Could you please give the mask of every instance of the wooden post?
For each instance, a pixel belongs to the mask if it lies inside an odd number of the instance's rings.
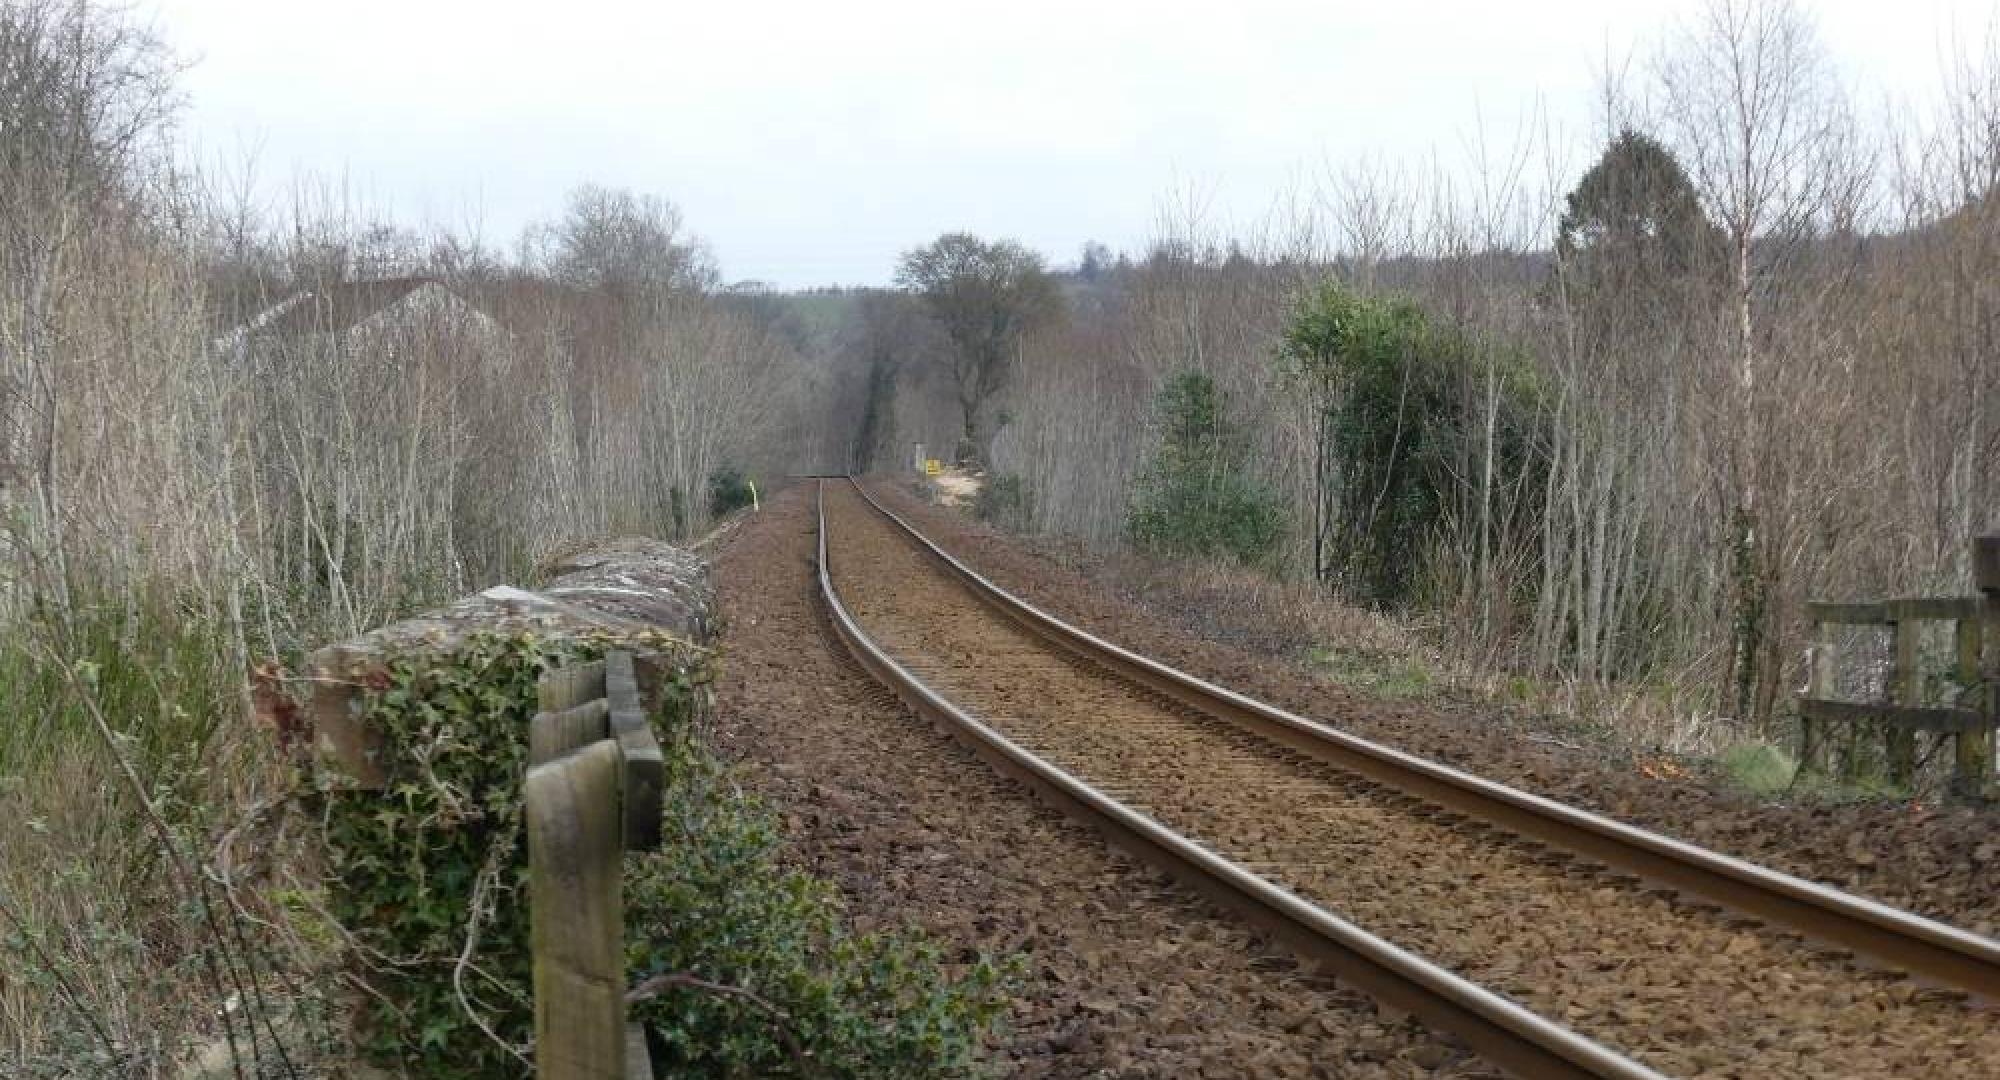
[[[543,674],[538,683],[539,709],[548,712],[559,712],[605,696],[605,664],[602,660],[560,668]]]
[[[625,986],[620,888],[623,842],[619,794],[622,760],[617,744],[607,738],[555,761],[530,767],[524,782],[529,854],[536,1070],[539,1080],[626,1080]]]
[[[531,720],[529,736],[529,765],[536,765],[556,760],[577,749],[608,737],[608,703],[600,698],[556,712],[539,712]]]
[[[633,1021],[627,1025],[626,1040],[627,1080],[653,1080],[653,1072],[650,1061],[650,1052],[647,1042],[645,1026],[641,1022]]]
[[[633,657],[629,652],[615,651],[605,657],[605,686],[609,712],[608,733],[620,746],[623,763],[625,842],[627,850],[653,850],[660,843],[660,818],[664,788],[664,756],[640,699]]]
[[[1907,618],[1891,623],[1893,638],[1893,656],[1888,688],[1891,703],[1912,707],[1922,704],[1922,675],[1919,664],[1920,623]],[[1906,788],[1913,784],[1915,767],[1915,731],[1907,726],[1890,721],[1883,723],[1889,781],[1897,787]]]
[[[2000,724],[2000,533],[1975,538],[1973,556],[1974,586],[1982,593],[1985,602],[1982,619],[1972,621],[1974,640],[1969,646],[1964,640],[1965,626],[1962,622],[1959,659],[1962,679],[1969,674],[1977,688],[1973,707],[1983,712],[1987,723],[1979,730],[1958,735],[1955,779],[1969,796],[1984,797],[1993,781],[1996,724]],[[1965,670],[1970,659],[1970,671]]]
[[[1812,699],[1831,700],[1834,695],[1834,661],[1836,647],[1832,639],[1832,627],[1825,622],[1814,621],[1807,696]],[[1826,728],[1818,719],[1802,714],[1800,720],[1801,728],[1800,771],[1807,775],[1823,773],[1826,753]]]
[[[1959,732],[1954,737],[1954,771],[1951,786],[1953,794],[1974,799],[1983,796],[1993,769],[1993,696],[1991,688],[1983,684],[1982,663],[1984,619],[1980,618],[1963,618],[1956,622],[1956,677],[1961,686],[1971,688],[1972,698],[1964,704],[1980,712],[1988,721],[1985,726]]]

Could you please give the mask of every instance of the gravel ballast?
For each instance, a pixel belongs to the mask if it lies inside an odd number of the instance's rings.
[[[1370,1002],[1314,974],[1174,883],[1117,853],[900,707],[839,653],[814,597],[812,488],[803,484],[783,492],[731,534],[716,559],[723,673],[718,684],[718,740],[743,765],[744,780],[783,812],[797,864],[838,884],[861,926],[920,927],[966,960],[979,953],[1020,955],[1026,967],[1004,1030],[989,1053],[1001,1075],[1045,1077],[1485,1077],[1491,1068],[1404,1018],[1380,1014]]]
[[[1298,656],[1267,654],[1205,640],[1189,627],[1228,623],[1231,613],[1161,611],[1103,585],[1089,556],[997,532],[957,512],[924,504],[899,483],[871,482],[870,493],[994,583],[1077,626],[1211,681],[1307,717],[1530,791],[1988,935],[2000,938],[2000,806],[1916,805],[1761,799],[1691,776],[1650,775],[1624,750],[1537,733],[1531,721],[1488,706],[1449,699],[1419,701],[1374,699],[1311,674]]]
[[[1694,905],[1459,819],[1440,819],[1417,806],[1164,702],[1077,662],[975,600],[902,534],[844,486],[827,490],[833,580],[866,632],[945,696],[1050,759],[1156,818],[1392,940],[1673,1076],[2000,1076],[2000,1028],[1955,995],[1928,992],[1904,978],[1869,970],[1703,905]]]

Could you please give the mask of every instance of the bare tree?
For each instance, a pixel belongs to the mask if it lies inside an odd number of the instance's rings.
[[[1792,541],[1784,507],[1766,505],[1779,484],[1784,448],[1772,442],[1770,369],[1785,359],[1771,353],[1781,336],[1766,322],[1774,304],[1773,285],[1799,283],[1779,272],[1858,187],[1847,112],[1808,17],[1790,0],[1712,0],[1666,53],[1659,70],[1666,119],[1704,203],[1726,237],[1731,255],[1735,392],[1726,427],[1734,429],[1722,468],[1732,493],[1731,590],[1736,611],[1728,679],[1737,713],[1765,723],[1776,700],[1781,626],[1777,600],[1787,566],[1785,550]]]
[[[20,509],[32,498],[29,543],[42,548],[54,573],[50,586],[66,597],[62,540],[64,492],[60,486],[65,366],[56,353],[53,338],[90,259],[91,241],[109,222],[131,217],[157,157],[158,140],[179,106],[173,83],[176,64],[158,40],[138,26],[87,0],[33,0],[0,7],[0,291],[0,424],[5,426],[0,460],[7,500]]]
[[[571,191],[564,215],[552,224],[529,230],[523,241],[528,261],[562,284],[642,297],[682,290],[700,290],[714,287],[717,278],[712,256],[704,244],[687,236],[680,209],[660,197],[588,184]]]
[[[891,463],[893,448],[901,442],[897,426],[898,390],[922,359],[952,347],[918,299],[899,292],[869,290],[854,296],[854,308],[834,347],[834,362],[844,383],[852,389],[842,427],[853,433],[844,458],[852,470],[864,473]]]
[[[947,233],[930,244],[904,253],[897,272],[897,283],[919,294],[950,339],[949,366],[963,417],[961,455],[982,459],[989,457],[988,436],[981,427],[987,403],[1002,389],[1025,332],[1060,310],[1061,298],[1040,256],[1011,241],[986,242],[968,233]]]

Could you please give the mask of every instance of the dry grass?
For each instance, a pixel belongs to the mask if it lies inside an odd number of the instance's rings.
[[[1580,680],[1531,677],[1484,663],[1477,651],[1452,647],[1440,622],[1405,619],[1345,602],[1308,583],[1274,581],[1263,573],[1228,564],[1158,561],[1124,553],[1102,559],[1101,576],[1122,593],[1170,616],[1205,638],[1261,654],[1293,659],[1323,678],[1370,696],[1400,700],[1448,697],[1512,711],[1563,731],[1565,738],[1589,739],[1612,749],[1690,759],[1718,759],[1745,741],[1735,726],[1711,711],[1693,673],[1656,683],[1595,685]]]
[[[23,1077],[156,1074],[232,1030],[247,1068],[261,1057],[268,1075],[284,1075],[269,1021],[320,995],[295,974],[315,961],[271,901],[271,869],[297,847],[273,828],[290,772],[271,738],[244,714],[226,638],[197,616],[135,601],[128,607],[82,609],[63,624],[17,622],[0,654],[0,702],[17,721],[0,751],[0,1005],[0,1074]],[[300,1065],[316,1040],[293,1020],[285,1056]],[[262,1036],[254,1053],[247,1038],[254,1025]]]
[[[1420,637],[1408,627],[1368,609],[1339,602],[1309,584],[1277,581],[1262,572],[1220,562],[1155,560],[1124,553],[1106,560],[1109,579],[1120,591],[1198,628],[1203,636],[1265,654],[1299,656],[1313,649],[1328,648],[1362,657],[1395,658],[1429,657]]]

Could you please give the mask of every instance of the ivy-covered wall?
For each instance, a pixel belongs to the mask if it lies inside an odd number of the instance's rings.
[[[338,714],[367,736],[371,769],[325,757],[311,768],[300,816],[320,838],[320,894],[308,905],[326,918],[327,939],[337,943],[353,1053],[406,1076],[444,1079],[531,1075],[533,1026],[527,874],[521,787],[541,674],[622,647],[640,656],[645,700],[668,762],[660,851],[626,855],[624,890],[628,980],[636,993],[631,1015],[646,1022],[658,1076],[920,1077],[969,1075],[1004,1000],[1007,963],[943,964],[940,949],[915,934],[851,934],[836,890],[784,865],[782,827],[702,740],[714,653],[672,632],[639,628],[629,612],[608,619],[519,592],[501,592],[374,635],[365,647],[328,650],[341,666],[319,672],[346,692]],[[705,625],[705,613],[679,626]]]
[[[353,1035],[362,1056],[427,1077],[483,1077],[526,1072],[533,1019],[521,781],[526,765],[527,733],[542,672],[601,654],[609,639],[538,638],[524,633],[476,633],[453,645],[397,653],[361,674],[360,722],[376,736],[385,786],[365,789],[335,765],[316,770],[312,810],[324,833],[326,909],[340,929],[355,990]],[[663,703],[659,722],[683,725],[691,698],[682,694]],[[673,663],[678,679],[692,684],[702,678],[700,663]]]

